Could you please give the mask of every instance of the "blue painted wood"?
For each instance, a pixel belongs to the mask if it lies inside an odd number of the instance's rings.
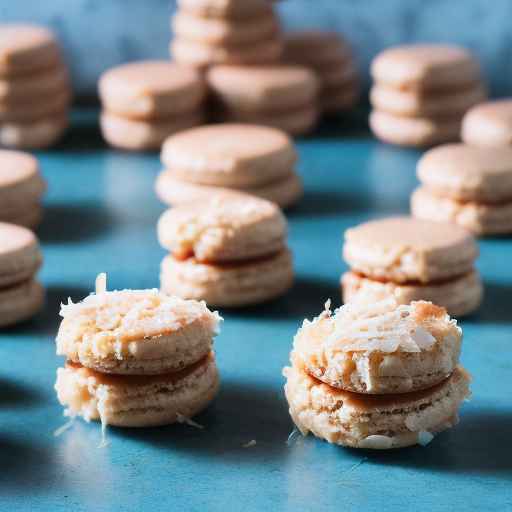
[[[419,153],[385,146],[371,139],[358,116],[323,128],[316,136],[299,140],[300,168],[306,187],[305,201],[289,213],[291,246],[299,279],[292,293],[270,305],[223,313],[225,321],[216,345],[223,384],[218,400],[196,420],[205,426],[204,431],[185,426],[138,430],[108,429],[109,446],[100,449],[100,425],[80,422],[56,439],[51,433],[65,422],[53,389],[56,367],[63,362],[55,356],[54,337],[59,321],[59,303],[69,297],[80,299],[92,290],[97,272],[107,271],[111,288],[158,286],[158,264],[165,253],[156,242],[155,223],[163,208],[155,198],[152,186],[160,165],[156,154],[127,154],[104,148],[93,123],[81,119],[65,142],[57,149],[38,153],[49,188],[46,204],[46,219],[39,232],[46,260],[40,277],[48,289],[48,309],[35,320],[0,333],[0,511],[114,511],[225,510],[358,511],[510,510],[512,506],[512,469],[511,342],[512,242],[508,239],[482,240],[479,266],[486,282],[486,299],[479,313],[461,322],[465,334],[462,361],[474,376],[472,400],[463,406],[459,427],[438,436],[429,446],[379,453],[338,448],[311,437],[286,443],[292,428],[282,390],[281,368],[286,364],[293,336],[305,316],[316,316],[329,296],[339,305],[339,274],[346,268],[340,257],[342,233],[348,227],[372,217],[407,211],[408,195],[415,183],[414,168]],[[258,443],[252,448],[242,448],[252,438]]]

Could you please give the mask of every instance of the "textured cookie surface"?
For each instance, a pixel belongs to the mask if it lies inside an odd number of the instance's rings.
[[[311,322],[306,320],[294,339],[293,358],[299,359],[308,373],[331,386],[359,393],[377,394],[409,392],[433,386],[448,377],[455,367],[459,357],[462,331],[446,313],[445,309],[424,301],[414,302],[409,305],[399,305],[392,297],[371,303],[355,302],[344,305],[333,313],[328,309]]]
[[[247,187],[265,184],[289,174],[297,158],[294,146],[290,138],[283,132],[275,129],[259,126],[235,124],[226,124],[200,127],[178,134],[167,139],[162,149],[162,161],[166,167],[172,170],[175,176],[186,181],[207,185]]]
[[[197,261],[210,262],[235,261],[260,257],[277,252],[284,247],[287,227],[285,217],[274,203],[247,195],[234,195],[221,197],[181,205],[169,210],[162,215],[158,223],[158,235],[161,245],[170,251],[178,260],[193,256]]]
[[[204,303],[185,300],[163,294],[156,290],[123,290],[93,294],[76,304],[70,303],[61,306],[62,321],[56,339],[58,355],[65,355],[69,360],[100,372],[144,375],[178,370],[196,362],[211,350],[212,338],[216,335],[220,318],[216,313],[210,312]]]
[[[143,376],[109,375],[86,368],[76,363],[67,363],[65,367],[57,369],[57,380],[55,386],[59,402],[66,407],[65,414],[70,417],[81,416],[87,421],[100,420],[103,425],[111,425],[125,427],[144,427],[162,425],[186,421],[207,406],[216,395],[219,385],[219,378],[213,354],[209,354],[199,361],[180,371],[152,376]]]
[[[416,219],[411,217],[392,217],[362,224],[345,232],[345,242],[343,250],[343,256],[352,269],[365,275],[377,279],[391,280],[398,283],[410,281],[431,282],[465,274],[472,270],[474,261],[478,254],[478,248],[474,239],[467,231],[455,225]]]
[[[458,422],[458,410],[463,400],[469,396],[469,376],[462,367],[457,367],[449,377],[440,383],[428,389],[409,393],[373,396],[353,393],[331,387],[310,376],[299,363],[295,362],[292,366],[283,371],[286,378],[285,391],[291,417],[303,435],[310,433],[331,443],[357,448],[386,449],[397,448],[430,442],[435,434],[453,426]]]
[[[424,154],[418,163],[417,169],[418,179],[433,192],[438,195],[464,201],[477,201],[495,203],[512,199],[512,147],[498,147],[494,148],[478,147],[462,144],[448,144],[430,150]]]

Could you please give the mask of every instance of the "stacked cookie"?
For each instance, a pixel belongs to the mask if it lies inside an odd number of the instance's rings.
[[[212,347],[212,339],[217,334],[220,317],[208,310],[204,303],[189,301],[165,295],[156,290],[127,290],[107,292],[102,284],[97,284],[97,291],[76,305],[70,302],[61,308],[62,321],[57,336],[57,354],[67,357],[66,366],[58,369],[55,387],[60,403],[66,407],[65,416],[81,416],[87,421],[100,419],[103,425],[135,427],[162,425],[186,420],[200,411],[214,398],[219,386],[219,379]]]
[[[459,139],[462,118],[467,110],[484,99],[486,94],[480,74],[479,64],[473,55],[461,47],[437,44],[439,45],[413,45],[396,47],[385,50],[374,59],[371,66],[371,73],[375,83],[371,90],[370,97],[373,110],[370,116],[370,126],[376,136],[383,141],[404,146],[427,146]]]
[[[269,2],[264,0],[178,0],[178,9],[172,20],[172,26],[174,37],[170,45],[170,51],[174,60],[180,63],[200,67],[216,64],[261,64],[275,62],[280,58],[282,51],[282,43],[278,20]]]
[[[505,99],[486,102],[475,106],[467,112],[463,119],[461,136],[465,143],[477,146],[512,146],[512,98]]]
[[[309,132],[314,128],[319,114],[317,98],[318,90],[318,81],[314,72],[305,67],[286,65],[274,66],[214,66],[207,72],[207,81],[212,95],[214,108],[219,119],[223,121],[249,123],[279,128],[293,135],[299,135]]]
[[[319,103],[321,111],[327,114],[331,114],[352,108],[357,102],[359,95],[359,86],[357,73],[348,43],[340,36],[333,32],[311,31],[302,31],[285,34],[284,43],[283,62],[304,66],[313,70],[319,78],[320,85],[319,96]]]
[[[230,189],[241,191],[273,201],[283,208],[292,205],[302,196],[302,183],[294,169],[297,157],[294,145],[288,135],[277,129],[253,125],[231,124],[220,124],[191,129],[168,138],[163,145],[161,159],[166,168],[158,177],[156,183],[156,193],[163,202],[172,205],[176,205],[193,200],[203,200]]]
[[[512,233],[512,146],[471,146],[464,144],[447,144],[433,149],[425,153],[418,163],[417,174],[422,186],[415,190],[411,198],[411,213],[418,218],[444,222],[453,222],[479,235],[503,234]]]
[[[371,303],[349,303],[333,313],[328,309],[311,322],[306,320],[295,337],[291,359],[292,366],[284,369],[286,379],[285,392],[292,420],[304,435],[311,433],[331,443],[357,448],[388,449],[428,443],[436,433],[454,426],[458,421],[458,410],[463,400],[469,396],[469,375],[458,365],[462,333],[456,322],[449,317],[444,309],[429,302],[413,302],[409,305],[397,305],[393,298],[384,301]]]
[[[456,316],[468,314],[477,309],[482,299],[483,289],[480,277],[474,266],[478,253],[478,247],[473,237],[464,229],[456,225],[404,217],[394,217],[365,223],[346,231],[343,255],[350,268],[341,279],[344,302],[358,301],[370,304],[382,299],[392,297],[400,304],[407,304],[416,300],[429,300],[447,309],[450,314]]]
[[[260,303],[273,299],[284,294],[291,288],[294,278],[292,256],[286,245],[287,223],[282,213],[275,204],[263,199],[236,193],[229,193],[212,198],[183,204],[169,210],[162,215],[158,224],[158,235],[161,245],[171,252],[164,259],[161,266],[161,288],[164,292],[186,298],[201,299],[213,306],[237,307]]]
[[[33,232],[26,228],[12,224],[0,222],[0,327],[10,326],[30,318],[42,308],[44,303],[44,290],[40,283],[36,280],[35,276],[42,263],[42,258],[38,241]]]
[[[188,68],[166,61],[138,61],[116,67],[104,73],[99,79],[99,94],[102,102],[101,127],[105,140],[114,147],[130,150],[145,150],[158,149],[167,136],[172,134],[201,124],[204,118],[203,103],[206,91],[202,78],[196,70]]]
[[[0,26],[0,146],[16,148],[40,148],[50,146],[61,136],[68,124],[68,110],[71,99],[71,90],[67,69],[63,62],[57,41],[52,32],[45,28],[33,25],[6,24]]]
[[[40,173],[38,162],[34,157],[29,154],[12,150],[0,150],[0,221],[17,224],[27,227],[34,228],[40,223],[43,213],[41,202],[43,194],[46,190],[46,184]]]

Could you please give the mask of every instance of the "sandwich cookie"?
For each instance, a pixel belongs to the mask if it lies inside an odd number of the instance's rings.
[[[33,316],[44,306],[44,288],[35,280],[35,275],[42,263],[42,257],[37,239],[31,231],[21,226],[0,222],[0,327],[6,327],[23,321]]]
[[[492,147],[451,144],[432,149],[423,156],[418,163],[417,171],[418,177],[422,184],[413,194],[411,200],[411,211],[415,217],[456,223],[479,235],[512,233],[512,147],[504,146]]]
[[[8,150],[0,150],[0,221],[18,224],[28,227],[35,227],[42,218],[42,208],[41,203],[42,197],[46,190],[46,184],[40,173],[39,166],[37,160],[29,154],[18,151]]]
[[[286,245],[287,223],[279,208],[271,202],[243,194],[231,193],[208,200],[192,202],[178,206],[164,213],[158,222],[158,235],[161,245],[171,252],[163,261],[161,268],[161,286],[163,291],[187,298],[202,299],[213,306],[236,307],[265,302],[286,293],[293,284],[293,266],[291,254]]]
[[[101,119],[101,128],[106,141],[115,147],[134,150],[157,149],[169,135],[200,124],[203,119],[203,101],[206,93],[204,82],[197,71],[166,61],[139,61],[113,68],[102,75],[99,82],[99,90],[103,108]]]
[[[463,141],[468,144],[479,146],[508,146],[512,145],[512,99],[505,99],[486,102],[473,107],[466,114],[463,119],[461,136]]]
[[[341,281],[344,302],[361,301],[369,303],[391,296],[401,303],[407,304],[412,300],[429,299],[444,307],[453,315],[465,315],[475,310],[482,300],[483,290],[480,278],[474,267],[474,263],[478,255],[478,248],[473,237],[464,229],[449,223],[434,222],[406,217],[394,217],[366,223],[346,231],[343,255],[351,270],[344,274]]]
[[[203,303],[188,301],[163,294],[156,290],[128,290],[107,292],[102,278],[97,281],[97,293],[89,296],[82,303],[62,305],[61,314],[63,318],[57,337],[57,353],[68,358],[64,367],[58,369],[55,387],[59,401],[66,407],[65,414],[72,417],[81,415],[86,421],[99,419],[105,425],[132,427],[162,425],[180,421],[197,413],[209,404],[218,390],[219,379],[212,347],[212,339],[217,333],[220,316],[209,311]]]
[[[215,18],[237,20],[241,20],[258,16],[263,14],[269,10],[269,5],[267,0],[245,0],[241,2],[238,0],[178,0],[177,4],[180,12],[184,12],[192,14],[199,17],[208,18]]]
[[[283,207],[288,206],[297,201],[302,195],[302,183],[293,168],[298,157],[293,143],[287,134],[274,128],[253,125],[233,124],[220,124],[191,129],[168,138],[163,145],[161,157],[165,169],[158,178],[156,184],[157,195],[166,203],[174,205],[197,199],[203,199],[215,193],[225,193],[227,188],[245,192],[272,200]]]
[[[477,60],[466,49],[455,46],[434,44],[432,45],[408,45],[390,48],[380,53],[373,61],[371,67],[371,74],[375,82],[371,90],[370,99],[373,109],[370,118],[370,126],[375,135],[384,142],[406,146],[427,146],[459,139],[462,117],[468,109],[485,98],[486,94],[480,75],[480,68]]]
[[[315,72],[319,81],[319,103],[321,111],[327,113],[333,113],[349,109],[355,105],[359,97],[359,81],[357,72],[349,45],[342,37],[333,32],[308,30],[304,31],[292,32],[285,35],[283,57],[284,62],[308,67]]]
[[[357,302],[345,305],[332,314],[328,307],[322,314],[311,322],[306,321],[295,338],[290,367],[283,369],[286,379],[285,392],[293,421],[304,435],[310,432],[328,442],[356,448],[387,449],[427,443],[439,432],[455,425],[458,420],[458,410],[463,400],[469,396],[469,376],[458,364],[462,331],[444,309],[424,301],[398,306],[393,299],[367,305]]]

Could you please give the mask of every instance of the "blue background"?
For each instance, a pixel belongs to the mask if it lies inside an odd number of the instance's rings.
[[[481,240],[478,265],[486,284],[485,301],[479,312],[461,322],[464,332],[462,362],[474,376],[473,397],[462,409],[460,425],[438,436],[429,446],[383,452],[359,451],[333,446],[312,437],[287,439],[293,428],[283,394],[282,367],[287,364],[293,336],[305,317],[318,315],[327,297],[340,304],[339,277],[346,268],[340,257],[344,229],[373,217],[408,211],[408,196],[415,184],[414,170],[419,153],[386,146],[373,140],[365,126],[365,112],[322,128],[314,137],[299,140],[300,170],[307,192],[301,204],[287,213],[290,224],[290,244],[295,260],[297,283],[288,295],[270,304],[236,311],[220,311],[226,320],[215,343],[223,385],[219,396],[208,410],[196,418],[204,430],[181,425],[149,429],[107,429],[108,447],[100,448],[100,425],[78,421],[57,439],[52,432],[65,422],[53,388],[56,369],[63,361],[55,356],[54,338],[59,322],[59,302],[82,298],[92,290],[97,272],[107,271],[110,289],[158,287],[159,262],[165,254],[156,241],[155,224],[164,207],[156,200],[152,185],[160,167],[157,154],[129,154],[107,149],[99,137],[94,113],[78,118],[63,144],[53,150],[37,153],[49,185],[45,220],[38,232],[46,260],[40,276],[48,291],[47,309],[32,321],[0,332],[0,511],[103,511],[236,510],[331,511],[393,511],[512,510],[512,407],[511,402],[512,240],[503,238]],[[249,449],[242,446],[253,439],[258,443]]]
[[[512,32],[510,28],[512,17],[512,2],[507,0],[285,0],[277,4],[285,29],[294,29],[315,27],[336,30],[344,34],[353,44],[359,67],[368,80],[367,71],[370,60],[382,48],[399,43],[415,41],[435,41],[459,43],[472,49],[480,57],[494,95],[512,95]],[[3,0],[0,4],[0,21],[33,21],[51,26],[61,37],[73,72],[75,87],[80,95],[95,93],[97,76],[108,67],[127,61],[152,57],[167,58],[170,35],[169,19],[175,3],[168,0]]]

